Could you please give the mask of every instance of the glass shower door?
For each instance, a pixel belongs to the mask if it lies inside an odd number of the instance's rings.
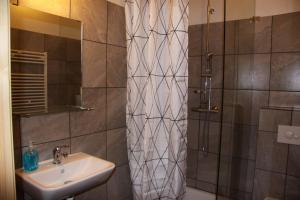
[[[252,199],[255,165],[255,152],[256,148],[255,144],[259,109],[264,100],[264,95],[255,89],[253,77],[256,47],[259,47],[255,40],[255,26],[257,18],[255,18],[255,0],[247,0],[239,1],[231,0],[225,2],[226,15],[225,16],[224,58],[223,63],[224,68],[223,79],[223,89],[222,93],[223,99],[220,147],[217,192],[218,199],[227,199],[248,200]]]

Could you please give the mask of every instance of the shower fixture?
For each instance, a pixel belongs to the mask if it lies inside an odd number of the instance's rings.
[[[209,39],[210,29],[210,18],[212,14],[216,11],[211,7],[210,0],[208,0],[207,7],[207,12],[206,35],[206,47],[205,58],[206,60],[205,67],[201,72],[201,80],[203,77],[204,81],[204,87],[199,90],[195,90],[194,92],[198,94],[200,94],[200,105],[197,107],[192,108],[192,111],[202,113],[204,114],[204,122],[202,131],[200,130],[202,134],[202,140],[200,143],[199,149],[203,152],[205,156],[207,156],[209,148],[208,143],[209,145],[209,135],[210,129],[209,125],[210,113],[218,113],[219,109],[217,105],[212,105],[212,76],[213,72],[212,68],[213,62],[212,64],[214,54],[210,51],[210,43]]]

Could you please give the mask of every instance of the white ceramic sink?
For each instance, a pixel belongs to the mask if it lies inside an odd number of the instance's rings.
[[[112,163],[92,156],[84,153],[70,154],[60,165],[52,164],[53,159],[39,163],[39,168],[35,171],[28,173],[25,172],[21,169],[16,170],[18,184],[22,184],[22,187],[25,192],[35,199],[44,200],[58,200],[73,196],[95,186],[99,185],[107,180],[116,166]]]

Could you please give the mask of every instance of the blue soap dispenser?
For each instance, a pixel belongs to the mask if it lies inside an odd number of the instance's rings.
[[[25,172],[31,172],[37,169],[38,168],[39,156],[37,150],[34,149],[32,141],[29,142],[29,146],[27,150],[27,151],[24,152],[23,157],[23,168]]]

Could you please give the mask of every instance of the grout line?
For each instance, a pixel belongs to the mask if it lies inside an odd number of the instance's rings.
[[[216,185],[218,183],[212,183],[204,180],[200,180],[196,178],[197,179],[193,178],[190,178],[188,177],[186,178],[197,182],[202,182],[206,184]]]
[[[44,142],[38,143],[34,143],[34,146],[37,146],[47,144],[57,142],[66,140],[65,141],[70,140],[70,138],[68,137],[64,138],[55,140],[51,140]],[[26,148],[29,146],[27,145],[25,146],[18,147],[21,148]]]
[[[119,47],[125,49],[127,49],[127,47],[125,46],[118,45],[110,43],[107,42],[107,45],[115,47]]]
[[[269,71],[269,89],[268,102],[268,106],[270,106],[271,100],[271,86],[272,70],[272,61],[273,55],[271,52],[270,56]],[[270,44],[271,46],[270,48],[272,53],[273,48],[273,44],[272,46],[273,40],[273,15],[271,18],[271,42],[270,40],[271,44]]]
[[[125,46],[118,45],[110,43],[109,44],[106,40],[106,42],[102,42],[94,40],[83,38],[83,41],[91,42],[95,43],[108,45],[121,48],[126,49],[128,48]]]
[[[85,38],[82,38],[83,41],[91,42],[100,44],[104,45],[108,44],[106,42],[102,42],[89,39]]]
[[[259,170],[265,172],[272,173],[280,175],[286,175],[286,173],[284,172],[280,172],[266,169],[262,169],[262,168],[255,167],[255,170]]]
[[[300,51],[285,51],[279,52],[280,51],[276,52],[254,52],[244,53],[240,53],[224,54],[214,54],[214,56],[224,56],[225,54],[225,58],[227,56],[238,56],[255,55],[260,55],[277,54],[299,54],[300,52]],[[206,56],[202,54],[200,55],[189,55],[188,58],[193,58],[197,57]]]
[[[105,112],[105,128],[108,129],[108,88],[107,90],[108,82],[108,77],[107,79],[108,72],[108,68],[107,64],[108,64],[107,60],[108,56],[108,45],[106,44],[106,67],[105,65],[106,69],[105,76],[106,82],[105,80],[106,85],[106,89]],[[106,7],[106,43],[108,42],[108,29],[109,23],[108,25],[109,10],[109,6],[107,2]],[[106,159],[108,159],[108,132],[106,129]],[[109,194],[108,187],[108,182],[107,180],[105,188],[106,190],[106,198],[108,198],[108,192]]]
[[[288,149],[287,156],[286,165],[285,172],[285,176],[284,187],[284,191],[283,195],[284,195],[283,199],[286,199],[287,182],[288,172],[287,173],[288,168],[289,158],[290,145],[288,143],[287,148],[288,148],[287,151]]]
[[[292,145],[288,144],[287,147],[288,148],[287,155],[286,165],[285,174],[284,191],[284,197],[282,198],[286,199],[287,189],[287,179],[289,175],[288,174],[289,158],[290,150],[290,146]],[[293,125],[293,111],[290,113],[291,117],[290,125]]]
[[[109,88],[110,89],[115,89],[113,88],[118,89],[126,89],[126,87],[82,87],[85,89],[105,89]]]
[[[121,128],[107,129],[95,132],[93,132],[86,134],[78,135],[64,138],[55,140],[51,140],[39,143],[35,143],[35,145],[39,145],[51,143],[65,140],[81,137],[94,135],[99,134],[103,134],[105,132],[112,131],[120,129],[123,129],[127,127],[119,127]],[[28,145],[24,145],[26,146],[16,147],[15,149],[28,147]]]
[[[68,114],[69,120],[69,145],[70,153],[72,153],[71,150],[72,150],[71,143],[72,136],[71,131],[71,113],[69,110],[69,116]]]

